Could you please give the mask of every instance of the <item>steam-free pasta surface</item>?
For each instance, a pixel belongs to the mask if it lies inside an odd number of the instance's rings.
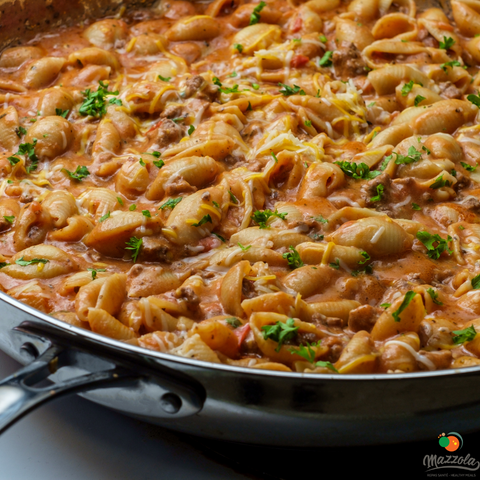
[[[279,0],[256,3],[218,0],[210,2],[162,1],[158,6],[43,34],[28,43],[3,50],[0,59],[0,286],[7,294],[68,323],[141,347],[199,360],[264,369],[330,374],[415,372],[480,365],[480,166],[479,82],[480,42],[480,0],[452,1],[454,23],[438,8],[418,12],[414,1],[313,0],[303,3]]]

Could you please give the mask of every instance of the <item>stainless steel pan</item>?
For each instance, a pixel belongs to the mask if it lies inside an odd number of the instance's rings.
[[[388,375],[317,375],[257,370],[207,363],[149,351],[76,328],[42,313],[0,292],[0,348],[26,367],[0,383],[0,432],[37,405],[68,393],[79,393],[87,399],[137,418],[175,430],[218,439],[276,446],[310,446],[363,445],[429,439],[440,431],[452,430],[467,433],[480,429],[480,390],[477,385],[480,367],[446,371]],[[0,48],[33,36],[40,30],[85,18],[111,14],[121,6],[143,6],[153,2],[141,1],[119,2],[66,0],[0,0]]]
[[[427,439],[440,430],[471,432],[480,429],[480,390],[477,385],[480,367],[455,370],[388,375],[321,375],[266,371],[212,364],[144,350],[66,324],[0,293],[1,314],[0,329],[0,348],[27,367],[0,383],[0,429],[4,429],[34,407],[63,394],[78,392],[87,399],[148,422],[180,431],[208,437],[241,442],[283,446],[362,445]],[[40,382],[49,376],[55,383],[42,387]]]

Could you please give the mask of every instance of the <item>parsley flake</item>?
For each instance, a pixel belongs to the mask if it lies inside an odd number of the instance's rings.
[[[474,325],[470,325],[470,326],[464,329],[455,331],[452,331],[453,336],[452,339],[453,343],[457,345],[470,341],[471,341],[475,338],[477,333],[475,329]]]
[[[404,299],[399,307],[396,311],[391,314],[394,318],[395,322],[399,322],[401,320],[400,315],[407,307],[416,294],[416,292],[412,291],[408,291],[405,295]]]
[[[278,213],[277,209],[273,212],[267,209],[262,212],[258,210],[254,212],[254,213],[251,217],[252,220],[258,224],[260,229],[265,229],[270,227],[266,224],[270,217],[277,217],[283,220],[287,217],[288,212],[284,213]]]
[[[304,264],[300,257],[300,256],[297,250],[292,246],[291,245],[288,249],[292,251],[283,253],[282,257],[286,259],[290,268],[293,269],[299,268],[303,266],[304,266]]]
[[[298,334],[297,332],[299,328],[295,326],[294,319],[288,317],[288,320],[284,323],[280,321],[277,322],[273,325],[265,325],[260,328],[263,332],[263,336],[265,340],[269,339],[279,343],[275,351],[279,352],[281,347],[285,341],[293,340]]]
[[[260,14],[263,9],[266,5],[265,1],[261,1],[253,10],[252,15],[251,13],[249,25],[254,25],[260,22],[261,16]]]
[[[90,173],[87,167],[85,166],[77,166],[75,172],[72,172],[67,169],[63,168],[62,171],[66,173],[71,179],[75,180],[80,181],[90,175]]]
[[[132,258],[135,263],[137,259],[141,249],[143,242],[143,238],[132,237],[126,242],[125,242],[127,246],[125,248],[126,250],[130,250],[134,253],[132,253]]]
[[[444,239],[437,234],[433,234],[433,235],[426,231],[417,231],[416,238],[423,243],[423,244],[427,249],[427,255],[432,259],[439,259],[442,253],[447,252],[450,256],[453,252],[448,248],[448,242],[453,239],[449,236],[448,236],[447,240]]]
[[[300,87],[296,85],[292,87],[282,83],[277,84],[284,89],[282,89],[279,92],[283,94],[285,96],[289,96],[297,94],[302,95],[306,95],[305,91]]]

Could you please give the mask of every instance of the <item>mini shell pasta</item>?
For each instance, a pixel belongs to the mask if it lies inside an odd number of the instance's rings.
[[[480,165],[480,1],[452,0],[453,22],[438,8],[422,9],[412,0],[333,0],[242,2],[187,2],[175,0],[74,26],[2,51],[0,57],[0,289],[9,295],[71,325],[153,351],[202,361],[258,369],[325,375],[419,372],[480,365]]]

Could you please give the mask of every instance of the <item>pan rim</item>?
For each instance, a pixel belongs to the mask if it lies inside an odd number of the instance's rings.
[[[256,369],[245,367],[213,363],[150,350],[142,347],[133,345],[93,332],[71,325],[36,309],[0,291],[0,299],[15,308],[65,331],[76,334],[85,339],[101,344],[106,344],[113,348],[122,350],[126,353],[135,353],[155,360],[159,360],[211,370],[245,374],[253,376],[284,378],[291,380],[312,380],[325,381],[329,380],[336,381],[396,381],[405,379],[412,380],[419,380],[435,377],[448,377],[460,375],[480,374],[480,365],[454,369],[390,374],[386,373],[370,374],[344,374],[340,375],[330,374],[306,373]]]

